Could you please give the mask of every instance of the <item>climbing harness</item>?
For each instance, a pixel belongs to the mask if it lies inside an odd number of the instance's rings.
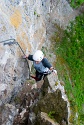
[[[10,45],[14,44],[18,45],[24,56],[25,54],[22,48],[18,42],[14,39],[7,39],[9,40],[0,41],[0,43],[4,43],[4,45]],[[30,78],[30,72],[29,63],[27,58],[25,58],[28,66],[29,74],[29,80]]]
[[[43,80],[44,78],[44,76],[47,75],[51,74],[51,73],[55,71],[53,70],[49,70],[48,72],[44,72],[42,78]],[[35,76],[31,75],[29,76],[37,81],[40,79]]]

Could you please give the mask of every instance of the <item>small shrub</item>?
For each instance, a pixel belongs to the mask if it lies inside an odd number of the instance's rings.
[[[55,117],[55,113],[56,115],[55,111],[50,111],[48,114],[48,116],[52,119],[56,118]]]
[[[84,0],[71,0],[71,2],[70,3],[73,8],[77,8],[78,7],[83,3],[84,3]]]

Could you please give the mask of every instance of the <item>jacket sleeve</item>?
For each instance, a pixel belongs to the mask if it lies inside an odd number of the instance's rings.
[[[52,66],[49,62],[47,58],[43,58],[42,62],[45,68],[46,67],[50,69]]]
[[[35,61],[33,59],[33,55],[29,55],[28,58],[30,61]]]

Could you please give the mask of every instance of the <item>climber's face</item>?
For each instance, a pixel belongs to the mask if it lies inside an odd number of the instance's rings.
[[[38,64],[42,61],[35,61],[36,64]]]

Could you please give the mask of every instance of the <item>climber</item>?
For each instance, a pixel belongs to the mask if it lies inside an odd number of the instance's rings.
[[[35,76],[30,76],[33,78],[37,81],[40,81],[43,77],[43,80],[45,76],[52,72],[54,72],[56,75],[57,73],[56,69],[55,71],[53,67],[49,62],[48,59],[45,57],[44,56],[43,52],[41,50],[37,50],[34,54],[34,55],[29,54],[28,56],[26,55],[23,56],[23,58],[28,58],[28,60],[33,61],[33,64],[36,71],[36,76],[34,77]]]

